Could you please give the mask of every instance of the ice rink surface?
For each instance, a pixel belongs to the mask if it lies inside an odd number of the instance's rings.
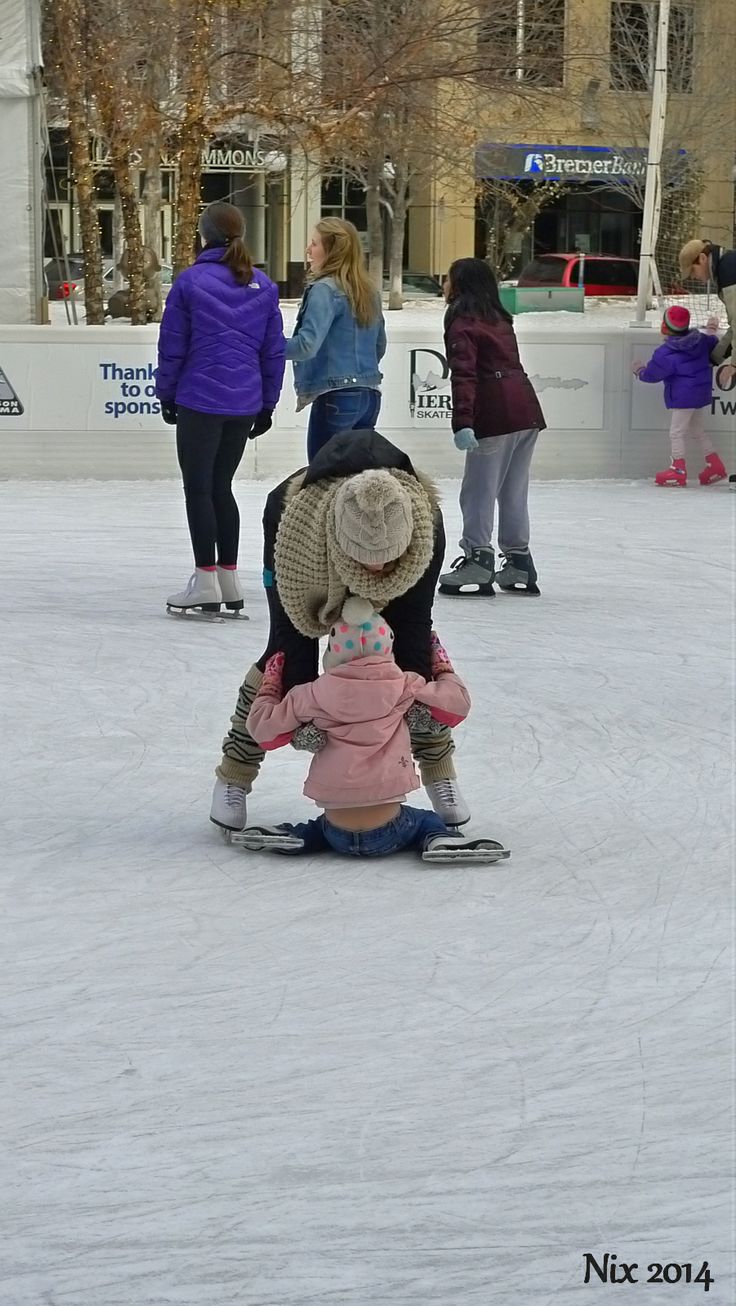
[[[207,626],[164,616],[163,599],[188,579],[190,553],[178,484],[1,484],[3,756],[2,1114],[0,1303],[9,1306],[565,1306],[621,1299],[642,1306],[733,1303],[733,901],[729,772],[733,708],[733,494],[725,487],[658,490],[646,483],[541,483],[532,490],[533,540],[542,598],[437,599],[436,624],[474,696],[474,713],[457,733],[459,776],[475,815],[470,830],[506,840],[514,856],[498,868],[439,870],[412,860],[279,859],[225,847],[207,818],[214,763],[243,671],[263,647],[267,623],[259,575],[262,484],[239,484],[250,623]],[[268,758],[250,807],[253,819],[272,821],[314,811],[301,795],[305,757],[285,749]],[[637,1286],[583,1282],[583,1254],[637,1264]],[[713,1284],[646,1284],[650,1263],[700,1264],[708,1260]],[[442,485],[451,540],[458,538],[457,483]]]

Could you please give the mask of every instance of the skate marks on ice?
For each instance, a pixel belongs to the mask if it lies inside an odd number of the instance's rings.
[[[8,716],[0,765],[5,822],[2,994],[5,1155],[0,1184],[9,1252],[0,1267],[0,1302],[17,1306],[445,1306],[587,1306],[582,1254],[617,1253],[620,1262],[709,1260],[716,1281],[704,1299],[695,1286],[643,1286],[631,1306],[732,1305],[729,1124],[733,958],[728,814],[720,778],[729,761],[731,583],[722,545],[731,535],[732,495],[666,497],[649,485],[544,483],[532,486],[531,511],[544,603],[442,604],[439,629],[470,688],[474,712],[457,734],[457,766],[475,821],[514,846],[510,868],[430,869],[409,853],[381,861],[238,854],[212,838],[208,818],[213,768],[242,673],[265,641],[266,615],[259,575],[264,485],[238,482],[252,622],[241,638],[199,631],[189,639],[162,620],[161,576],[179,565],[187,544],[179,484],[0,484],[0,534],[7,575],[0,676]],[[287,748],[267,759],[250,815],[260,822],[308,819],[314,810],[301,795],[306,759]],[[457,482],[443,490],[449,539],[458,538]],[[581,586],[581,560],[595,584]]]

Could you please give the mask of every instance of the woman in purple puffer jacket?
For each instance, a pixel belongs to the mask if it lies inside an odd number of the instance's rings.
[[[708,320],[705,333],[690,328],[690,312],[677,304],[664,312],[661,330],[666,342],[655,351],[648,364],[634,363],[633,370],[640,380],[647,383],[664,382],[665,407],[671,412],[670,435],[672,458],[670,467],[656,474],[655,484],[685,486],[687,482],[685,451],[685,437],[689,433],[699,444],[706,463],[699,474],[700,483],[706,485],[724,479],[728,472],[704,430],[704,410],[710,405],[712,390],[711,355],[720,342],[714,333],[718,324],[716,317]]]
[[[254,270],[244,239],[245,226],[242,212],[227,202],[212,203],[200,216],[199,233],[205,246],[194,264],[179,275],[168,296],[159,334],[156,388],[164,421],[177,427],[177,456],[182,473],[188,522],[196,567],[187,589],[168,598],[167,607],[179,611],[196,608],[215,613],[223,602],[234,613],[244,608],[237,570],[240,519],[231,484],[249,437],[254,438],[270,429],[272,413],[280,395],[285,367],[285,347],[277,287],[259,270]]]

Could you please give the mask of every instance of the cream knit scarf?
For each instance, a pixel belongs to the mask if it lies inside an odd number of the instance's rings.
[[[413,587],[429,567],[434,548],[434,506],[430,492],[420,480],[401,470],[389,469],[410,495],[414,531],[409,547],[389,573],[372,574],[342,551],[335,538],[333,506],[336,494],[345,477],[316,482],[296,490],[286,502],[278,529],[275,546],[276,583],[282,604],[294,626],[305,636],[316,639],[327,633],[339,615],[346,596],[352,594],[369,600],[378,611]]]

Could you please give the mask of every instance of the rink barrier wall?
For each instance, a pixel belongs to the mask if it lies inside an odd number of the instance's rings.
[[[4,479],[153,479],[178,477],[174,429],[162,423],[154,393],[157,327],[0,327],[0,476]],[[521,318],[517,324],[522,360],[539,396],[548,425],[538,444],[532,471],[537,479],[645,478],[668,463],[668,421],[660,386],[646,386],[631,375],[632,361],[647,359],[662,339],[653,328],[574,326],[528,324]],[[422,470],[439,477],[456,477],[462,474],[463,458],[453,447],[450,423],[450,390],[439,315],[427,330],[418,330],[389,314],[380,430],[404,449]],[[297,414],[287,365],[287,383],[270,433],[249,445],[238,475],[273,481],[304,462],[306,413]],[[730,470],[736,459],[736,389],[721,390],[715,376],[711,412],[706,424]],[[284,312],[288,331],[294,313]]]

